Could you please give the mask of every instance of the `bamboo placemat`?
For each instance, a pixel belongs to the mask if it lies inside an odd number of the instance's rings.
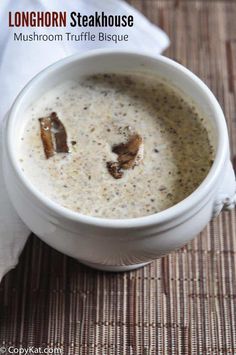
[[[0,346],[29,347],[58,347],[63,349],[63,354],[99,355],[208,354],[236,354],[236,226],[235,211],[228,213],[223,213],[209,225],[199,237],[185,247],[139,270],[127,273],[116,274],[94,271],[55,251],[33,236],[29,240],[16,269],[9,272],[0,286]],[[233,155],[236,155],[236,1],[213,1],[132,0],[132,4],[139,9],[155,23],[159,24],[170,36],[172,43],[166,55],[182,63],[202,78],[211,88],[224,108],[228,124]]]

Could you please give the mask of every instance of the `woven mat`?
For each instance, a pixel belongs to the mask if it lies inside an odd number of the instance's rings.
[[[0,346],[29,347],[47,347],[63,349],[63,354],[99,355],[186,354],[236,354],[236,226],[235,211],[228,213],[223,213],[208,226],[201,235],[182,249],[154,262],[145,268],[133,272],[117,274],[94,271],[55,251],[33,236],[29,239],[18,266],[6,276],[0,286]],[[236,1],[206,1],[132,0],[131,3],[142,11],[154,22],[160,25],[170,36],[172,44],[166,54],[189,68],[203,79],[211,88],[224,108],[229,128],[232,152],[236,157]]]

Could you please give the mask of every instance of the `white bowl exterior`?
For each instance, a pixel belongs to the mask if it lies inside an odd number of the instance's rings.
[[[135,229],[124,228],[124,229],[98,227],[72,221],[59,217],[46,207],[33,198],[31,195],[19,187],[17,179],[9,164],[4,159],[4,165],[5,175],[10,196],[19,215],[29,228],[44,241],[54,248],[83,262],[99,264],[99,265],[118,266],[137,264],[153,260],[182,246],[196,236],[206,225],[210,221],[216,197],[217,191],[216,189],[209,200],[193,215],[183,221],[179,218],[174,219],[163,226],[158,224],[147,227]],[[219,180],[224,180],[224,172],[223,170]]]
[[[66,213],[60,212],[37,197],[20,178],[9,150],[16,141],[13,136],[22,129],[21,115],[29,104],[39,97],[44,92],[63,80],[92,73],[136,70],[161,75],[181,88],[183,92],[189,93],[196,103],[207,115],[213,124],[213,129],[217,132],[216,126],[222,118],[222,112],[217,105],[213,95],[207,96],[202,87],[202,82],[194,76],[190,79],[178,66],[172,66],[169,60],[162,57],[143,56],[133,53],[115,53],[104,51],[91,53],[86,56],[70,58],[48,69],[31,83],[18,98],[10,115],[11,123],[7,122],[6,133],[4,139],[4,156],[3,160],[6,184],[12,202],[21,218],[32,231],[52,247],[86,263],[91,263],[112,270],[123,270],[137,264],[145,263],[184,245],[201,231],[210,220],[214,211],[216,202],[220,200],[223,192],[223,196],[232,196],[235,191],[235,178],[229,158],[229,152],[227,130],[218,131],[217,141],[223,151],[220,158],[215,162],[216,166],[215,173],[209,181],[207,193],[198,200],[198,191],[188,199],[188,208],[181,213],[181,205],[177,206],[171,218],[161,218],[161,213],[148,219],[137,219],[137,223],[131,220],[114,222],[104,219],[102,224],[96,223],[96,219],[71,218]],[[224,129],[225,122],[221,123]]]

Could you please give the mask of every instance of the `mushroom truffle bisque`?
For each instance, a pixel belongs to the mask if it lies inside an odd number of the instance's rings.
[[[193,104],[179,91],[160,79],[133,73],[128,75],[120,74],[102,74],[85,77],[77,81],[69,81],[59,85],[43,95],[26,110],[26,123],[22,130],[20,138],[19,159],[22,171],[35,187],[47,197],[64,207],[83,214],[106,218],[135,218],[160,212],[176,204],[192,193],[201,183],[208,173],[214,158],[214,152],[208,132],[207,121]]]

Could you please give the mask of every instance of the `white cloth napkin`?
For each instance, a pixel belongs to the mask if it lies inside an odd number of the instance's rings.
[[[38,1],[24,0],[19,1],[11,0],[1,0],[0,9],[0,21],[1,25],[0,36],[0,76],[1,80],[0,91],[0,123],[18,93],[31,78],[41,70],[52,63],[62,58],[77,52],[82,52],[92,49],[105,47],[137,49],[159,53],[166,49],[169,44],[168,36],[161,30],[157,27],[151,24],[143,15],[123,1],[119,0],[50,0],[36,0]],[[8,11],[67,11],[68,15],[72,11],[80,12],[85,15],[94,14],[95,11],[103,11],[108,15],[124,15],[126,14],[134,16],[134,27],[130,28],[105,28],[79,28],[75,27],[59,28],[8,28]],[[28,229],[19,218],[12,207],[6,192],[3,180],[2,164],[0,164],[0,280],[8,270],[12,268],[17,264],[19,255],[30,233]],[[65,41],[61,42],[18,42],[13,40],[13,32],[28,34],[34,32],[38,34],[61,33],[70,32],[78,35],[82,30],[96,33],[99,31],[105,31],[112,34],[129,34],[129,42],[120,42],[116,44],[112,42],[69,42]]]

